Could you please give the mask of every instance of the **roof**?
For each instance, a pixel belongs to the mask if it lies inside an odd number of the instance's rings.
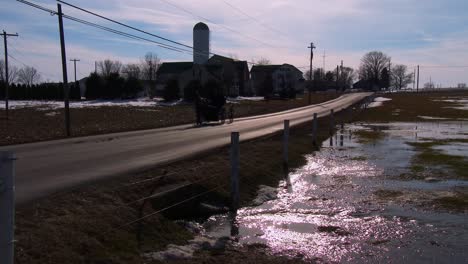
[[[162,63],[157,72],[157,74],[178,74],[190,69],[193,67],[193,62],[165,62],[167,63]]]
[[[254,73],[260,72],[267,73],[271,73],[275,71],[280,68],[285,66],[290,67],[294,70],[302,74],[302,70],[301,72],[299,69],[292,65],[288,64],[283,64],[281,65],[255,65],[251,68],[251,72]]]
[[[214,55],[208,60],[211,62],[234,62],[235,60],[231,58],[218,55],[214,54],[216,55]]]
[[[254,65],[253,67],[252,65],[251,72],[253,73],[262,72],[269,73],[267,72],[272,72],[276,70],[282,66],[283,65]]]
[[[204,23],[200,22],[198,23],[194,26],[193,30],[209,30],[209,27]]]

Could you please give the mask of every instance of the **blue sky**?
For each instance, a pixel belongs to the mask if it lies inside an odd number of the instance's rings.
[[[257,20],[252,19],[220,0],[101,0],[69,0],[69,2],[168,38],[192,45],[192,26],[202,20],[210,26],[212,39],[212,52],[235,57],[243,60],[254,61],[264,57],[275,63],[289,63],[300,67],[308,65],[308,45],[312,40],[317,47],[314,65],[322,67],[322,53],[326,51],[326,69],[332,69],[343,59],[345,64],[357,68],[361,58],[367,51],[380,50],[391,56],[393,64],[404,64],[413,69],[415,65],[468,65],[468,1],[456,0],[437,1],[433,0],[420,1],[412,0],[333,0],[323,1],[301,0],[274,0],[268,1],[224,0]],[[36,67],[42,74],[44,80],[57,80],[61,78],[60,52],[57,17],[12,0],[0,0],[0,28],[10,32],[18,32],[19,38],[9,38],[9,51],[16,60],[10,59],[11,63],[21,67],[22,63]],[[94,61],[108,58],[120,60],[125,63],[138,62],[148,50],[157,53],[163,61],[191,61],[192,56],[163,49],[153,44],[129,39],[70,21],[64,20],[67,49],[67,58],[78,58],[78,78],[83,77],[94,69]],[[462,82],[468,82],[468,68],[421,68],[421,84],[432,78],[437,84],[452,85]],[[144,36],[70,8],[63,5],[63,13],[122,30]],[[30,1],[56,10],[56,2],[51,0]],[[71,61],[68,65],[71,80],[72,66]],[[177,9],[174,4],[186,10]]]

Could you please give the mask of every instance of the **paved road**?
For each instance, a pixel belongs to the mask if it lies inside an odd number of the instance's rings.
[[[239,130],[241,140],[246,140],[265,135],[282,129],[282,123],[283,119],[289,119],[292,125],[312,120],[313,113],[317,113],[319,117],[328,115],[331,109],[338,111],[351,105],[370,95],[370,93],[347,94],[328,102],[273,114],[236,119],[234,123],[220,126],[195,128],[191,125],[187,125],[158,129],[110,134],[19,145],[0,147],[0,151],[10,150],[16,152],[18,159],[16,165],[16,187],[17,203],[21,204],[48,195],[52,193],[96,180],[136,171],[177,160],[214,148],[230,144],[230,132]]]

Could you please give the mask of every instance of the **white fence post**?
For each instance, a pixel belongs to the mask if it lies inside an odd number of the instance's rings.
[[[240,157],[239,144],[239,132],[232,132],[231,135],[230,161],[231,163],[231,211],[236,213],[239,206],[239,161]]]
[[[290,121],[288,120],[284,120],[283,142],[283,167],[285,171],[285,173],[287,172],[289,168],[288,163],[288,150],[289,132],[289,127]]]
[[[10,264],[14,264],[14,244],[15,200],[14,173],[15,174],[14,168],[15,154],[11,152],[0,152],[0,263]]]
[[[314,146],[317,146],[317,132],[318,128],[317,113],[314,113],[313,116],[313,142]]]

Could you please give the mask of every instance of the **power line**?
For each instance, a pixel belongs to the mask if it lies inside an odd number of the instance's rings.
[[[56,0],[59,2],[84,12],[98,17],[103,19],[120,25],[137,31],[142,33],[147,34],[152,36],[172,43],[175,44],[183,46],[187,48],[192,48],[191,46],[175,41],[169,39],[149,32],[144,30],[139,29],[135,27],[122,23],[117,21],[98,14],[72,4],[65,2],[66,1]]]
[[[196,18],[201,19],[230,31],[238,34],[251,39],[262,44],[273,48],[278,48],[274,46],[273,46],[258,39],[242,33],[243,32],[238,31],[226,26],[216,22],[212,21],[212,20],[196,14],[182,7],[167,0],[159,0],[164,2],[166,2],[165,3],[185,12]]]
[[[76,22],[84,24],[90,26],[98,28],[102,30],[110,32],[119,35],[138,40],[141,40],[151,42],[158,45],[160,47],[174,51],[179,52],[184,52],[182,51],[189,52],[186,50],[163,43],[145,38],[135,35],[107,27],[94,23],[67,15],[64,14],[63,17]],[[17,0],[17,1],[36,8],[47,12],[53,15],[57,14],[57,12],[53,10],[40,6],[24,0]]]
[[[189,54],[206,54],[206,52],[195,51],[191,46],[180,43],[182,44],[179,44],[191,48],[191,51],[170,45],[145,38],[135,35],[114,29],[107,27],[91,22],[64,14],[63,17],[73,21],[97,28],[119,35],[138,40],[142,40],[151,42],[157,44],[162,45],[160,47],[175,51],[188,53]],[[79,9],[107,20],[133,29],[146,34],[154,35],[154,34],[147,32],[125,24],[94,13],[78,7]],[[25,0],[16,0],[27,5],[40,9],[49,13],[53,15],[58,13],[56,11],[34,4]],[[256,65],[256,62],[245,61],[251,65]],[[209,54],[222,56],[221,55],[214,53],[209,52]],[[71,5],[62,1],[61,1],[59,1],[67,5]]]
[[[282,35],[286,35],[286,34],[265,24],[253,16],[250,15],[239,8],[228,2],[224,0],[221,1],[225,3],[225,4],[236,10],[240,13],[247,17],[256,22],[260,25],[269,30],[273,32],[278,33]]]

